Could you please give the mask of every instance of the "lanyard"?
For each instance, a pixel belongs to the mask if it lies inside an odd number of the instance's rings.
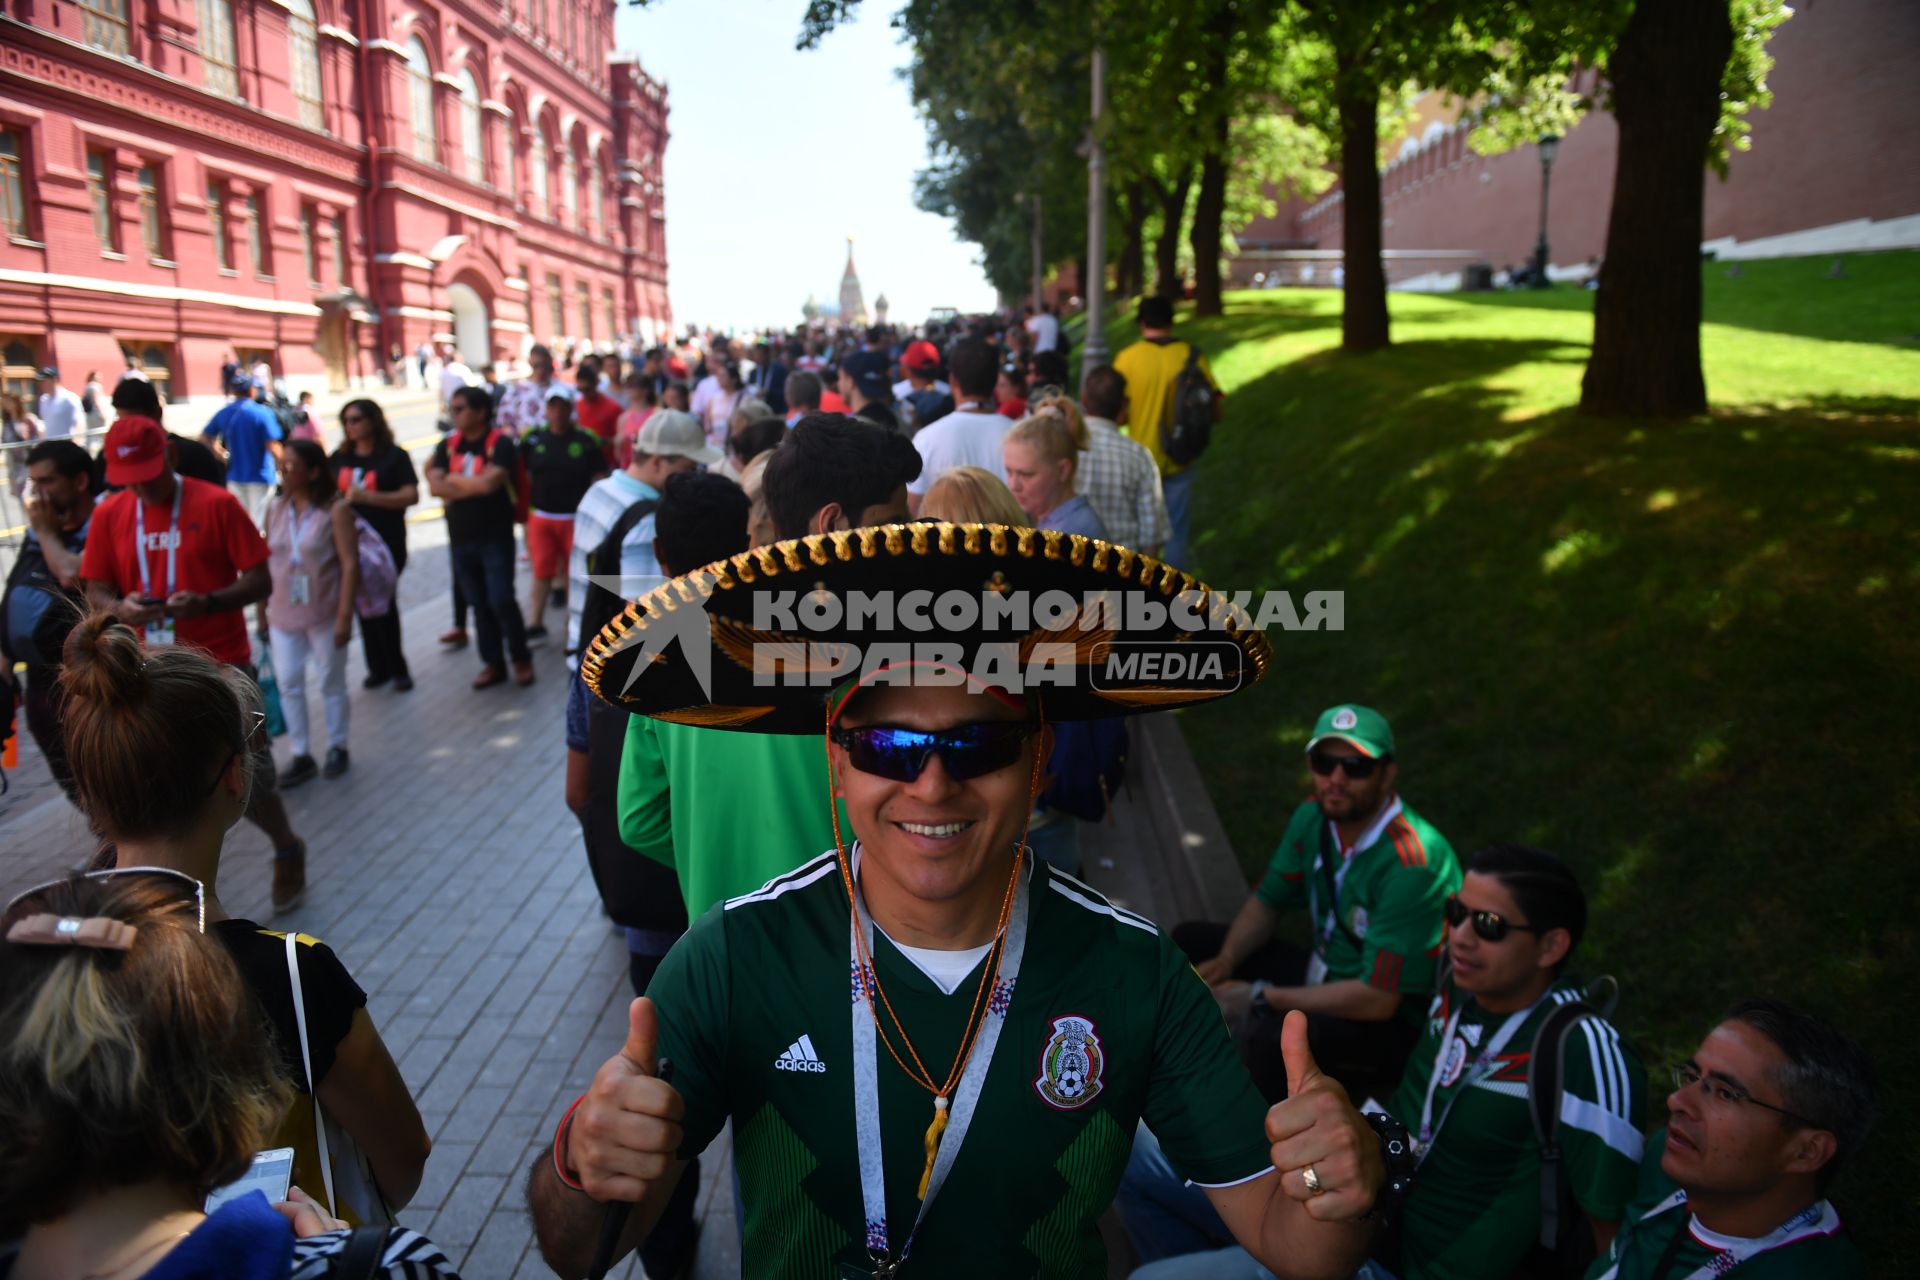
[[[1386,826],[1400,814],[1403,806],[1397,796],[1374,820],[1349,849],[1339,849],[1339,838],[1337,829],[1329,818],[1325,829],[1335,847],[1342,855],[1338,869],[1332,872],[1326,923],[1320,928],[1322,954],[1330,943],[1338,921],[1339,899],[1344,887],[1344,882],[1357,854],[1377,843]],[[1308,886],[1310,914],[1318,917],[1317,886],[1309,875]],[[1315,860],[1324,868],[1324,852],[1318,852]]]
[[[990,992],[974,1046],[952,1100],[950,1116],[916,1220],[896,1258],[890,1257],[879,1095],[876,1013],[870,1008],[872,973],[861,966],[859,945],[851,930],[861,929],[869,956],[873,950],[874,925],[857,885],[860,846],[852,851],[855,918],[849,929],[854,981],[852,1011],[856,1120],[867,1249],[881,1276],[889,1276],[906,1260],[914,1238],[951,1169],[965,1138],[1010,1005],[1026,941],[1030,867],[1019,877],[994,990]]]
[[[1524,1009],[1508,1015],[1469,1067],[1463,1068],[1459,1080],[1459,1087],[1449,1098],[1436,1123],[1432,1117],[1433,1106],[1443,1071],[1447,1064],[1458,1026],[1470,997],[1454,1010],[1444,1027],[1423,1103],[1418,1136],[1418,1158],[1423,1161],[1454,1106],[1473,1084],[1486,1076],[1493,1061],[1550,994],[1549,990]]]
[[[174,478],[175,491],[172,502],[169,544],[167,550],[166,598],[170,598],[176,590],[177,552],[180,539],[179,525],[183,488],[181,478],[176,474]],[[136,557],[138,564],[143,595],[152,596],[150,571],[148,566],[144,520],[144,501],[135,493],[136,523]]]
[[[299,518],[296,524],[294,505],[289,498],[287,506],[287,518],[291,533],[291,545],[289,553],[290,565],[295,568],[303,567],[301,551],[301,544],[304,538],[305,529],[311,521],[310,517],[318,512],[318,507],[310,507],[307,516]]]
[[[1813,1235],[1832,1234],[1839,1226],[1839,1216],[1828,1201],[1822,1200],[1796,1214],[1766,1236],[1742,1240],[1716,1253],[1682,1280],[1705,1280],[1725,1274],[1753,1257]],[[1682,1188],[1641,1215],[1635,1227],[1686,1203],[1686,1193]],[[1611,1264],[1596,1280],[1616,1280],[1625,1251],[1620,1239],[1616,1237]],[[1690,1224],[1683,1224],[1673,1239],[1678,1241],[1690,1228]]]

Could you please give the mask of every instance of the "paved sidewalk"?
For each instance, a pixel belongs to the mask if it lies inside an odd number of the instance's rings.
[[[410,558],[401,586],[404,633],[418,688],[408,694],[363,690],[359,641],[350,662],[352,769],[338,781],[313,780],[285,796],[294,825],[310,844],[306,905],[281,920],[330,943],[369,996],[371,1013],[419,1104],[434,1142],[422,1189],[401,1217],[442,1245],[468,1279],[551,1276],[533,1248],[522,1188],[528,1165],[546,1146],[562,1111],[624,1040],[628,994],[624,944],[601,913],[574,819],[563,804],[565,671],[557,640],[535,651],[539,680],[529,689],[468,690],[479,663],[471,649],[443,655],[435,641],[450,617],[444,523],[431,518],[410,526]],[[1245,889],[1218,861],[1230,857],[1171,719],[1136,729],[1136,773],[1110,824],[1086,832],[1087,877],[1122,903],[1172,924],[1192,914],[1231,915]],[[0,890],[55,877],[90,854],[93,841],[22,732],[21,764],[0,804]],[[740,1274],[725,1134],[704,1158],[698,1278],[713,1280]],[[219,884],[231,913],[269,923],[270,849],[258,829],[242,822],[229,837]],[[1125,1243],[1109,1231],[1116,1275],[1125,1275]],[[1205,855],[1208,874],[1188,866],[1195,849]],[[613,1274],[641,1277],[637,1261]]]

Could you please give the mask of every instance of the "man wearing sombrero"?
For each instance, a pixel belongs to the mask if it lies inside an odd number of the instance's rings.
[[[730,1120],[745,1212],[742,1273],[751,1276],[1105,1276],[1099,1228],[1142,1119],[1252,1254],[1281,1275],[1350,1276],[1366,1252],[1388,1141],[1312,1063],[1302,1017],[1287,1023],[1290,1098],[1269,1110],[1252,1087],[1206,986],[1156,926],[1021,852],[1025,823],[1045,771],[1049,722],[1196,704],[1259,678],[1271,654],[1240,612],[1190,578],[1132,552],[1075,536],[986,526],[910,525],[819,535],[752,551],[667,584],[628,608],[587,649],[581,673],[598,696],[656,718],[743,731],[824,733],[820,803],[844,799],[850,827],[823,856],[709,912],[679,942],[631,1013],[627,1042],[568,1113],[530,1179],[529,1196],[544,1257],[563,1276],[584,1273],[614,1203],[638,1204],[611,1256],[625,1256],[671,1191],[680,1170]],[[1061,610],[1106,591],[1113,607]]]

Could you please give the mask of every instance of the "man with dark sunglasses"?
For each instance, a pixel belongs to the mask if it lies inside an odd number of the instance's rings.
[[[1285,1076],[1277,1054],[1279,1015],[1296,1008],[1308,1013],[1316,1057],[1357,1097],[1389,1094],[1417,1034],[1419,998],[1430,990],[1441,941],[1443,900],[1459,885],[1459,867],[1449,842],[1399,797],[1392,730],[1384,715],[1364,706],[1343,703],[1321,713],[1306,748],[1314,794],[1295,809],[1269,867],[1231,924],[1189,923],[1174,929],[1174,939],[1192,956],[1232,1023],[1251,1017],[1242,1041],[1256,1080],[1271,1099],[1282,1094]],[[1310,951],[1276,939],[1276,928],[1287,911],[1305,906],[1314,933]]]
[[[1582,988],[1564,975],[1587,924],[1587,903],[1579,881],[1561,859],[1543,850],[1507,843],[1482,849],[1468,859],[1461,887],[1445,902],[1447,964],[1389,1111],[1415,1136],[1420,1175],[1403,1208],[1397,1254],[1380,1260],[1399,1280],[1461,1280],[1513,1274],[1541,1237],[1542,1159],[1529,1099],[1536,1043],[1555,1008],[1581,998]],[[1638,1054],[1603,1017],[1585,1016],[1558,1043],[1560,1070],[1557,1143],[1565,1187],[1578,1213],[1556,1227],[1555,1260],[1582,1264],[1606,1248],[1633,1192],[1643,1144],[1639,1127],[1647,1081]]]
[[[1042,583],[1077,599],[1135,569],[1135,554],[1095,555],[1089,542],[942,525],[895,525],[788,541],[668,584],[600,633],[583,658],[582,675],[597,696],[644,715],[812,742],[815,807],[835,816],[829,851],[705,914],[676,945],[631,1011],[627,1041],[561,1123],[530,1177],[529,1196],[544,1258],[564,1276],[586,1271],[611,1202],[636,1205],[615,1258],[639,1240],[690,1159],[731,1119],[743,1202],[743,1275],[962,1277],[1042,1274],[1088,1280],[1108,1274],[1098,1226],[1142,1116],[1254,1256],[1312,1274],[1345,1275],[1360,1262],[1372,1230],[1352,1221],[1371,1207],[1385,1166],[1377,1135],[1312,1061],[1301,1017],[1284,1034],[1293,1095],[1269,1111],[1241,1067],[1207,988],[1160,929],[1026,852],[1023,839],[1051,746],[1046,724],[1214,698],[1271,662],[1263,637],[1243,626],[1230,641],[1247,662],[1229,685],[1094,686],[1084,678],[1016,688],[980,675],[980,647],[1039,643],[1031,622],[944,627],[941,657],[890,657],[912,630],[845,622],[809,632],[855,665],[825,681],[763,681],[742,642],[758,594],[803,582],[815,601],[884,589],[1032,591]],[[713,662],[694,679],[682,609],[702,609]],[[1114,643],[1173,641],[1112,626]],[[675,645],[648,657],[655,626],[673,631]]]
[[[1674,1068],[1668,1127],[1648,1140],[1637,1194],[1607,1252],[1588,1272],[1588,1280],[1677,1280],[1682,1277],[1731,1275],[1738,1280],[1854,1280],[1867,1274],[1862,1256],[1824,1193],[1840,1167],[1864,1145],[1878,1111],[1873,1070],[1861,1049],[1829,1023],[1769,998],[1737,1001],[1689,1059]]]

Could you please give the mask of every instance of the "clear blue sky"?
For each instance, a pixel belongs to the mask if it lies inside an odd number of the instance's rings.
[[[914,207],[913,176],[926,162],[925,131],[896,72],[910,57],[889,24],[894,0],[865,0],[858,19],[806,53],[793,48],[805,0],[654,0],[645,10],[623,5],[616,20],[617,44],[668,85],[671,135],[665,158],[669,282],[676,322],[739,328],[797,324],[809,292],[824,304],[837,301],[849,234],[869,309],[884,290],[894,320],[913,325],[937,305],[985,311],[996,299],[978,264],[978,245],[957,240],[950,223]]]

